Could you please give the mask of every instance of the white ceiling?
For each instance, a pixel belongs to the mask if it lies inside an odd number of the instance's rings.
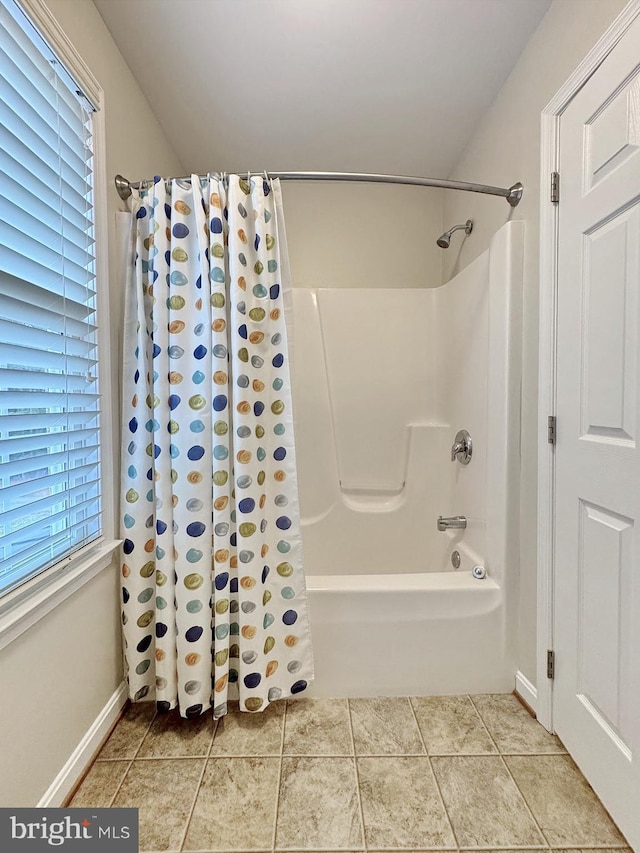
[[[93,0],[187,171],[306,170],[364,171],[446,177],[459,158],[481,116],[494,99],[552,0]]]

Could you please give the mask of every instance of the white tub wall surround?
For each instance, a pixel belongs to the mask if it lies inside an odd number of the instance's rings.
[[[391,496],[400,492],[407,477],[407,425],[427,423],[435,404],[433,382],[434,291],[378,290],[374,291],[320,289],[318,293],[318,312],[324,344],[324,353],[333,420],[333,432],[341,489],[345,494]]]
[[[455,179],[478,174],[495,177],[505,174],[516,174],[526,187],[522,202],[512,215],[526,223],[525,268],[523,287],[523,327],[517,343],[522,349],[522,436],[520,516],[514,529],[519,529],[520,540],[521,588],[518,605],[518,663],[520,671],[532,684],[536,684],[537,525],[538,427],[537,400],[538,375],[539,251],[540,186],[547,186],[551,176],[540,176],[540,117],[543,109],[626,4],[626,0],[554,0],[492,105],[481,119],[450,176]],[[443,282],[487,249],[494,234],[506,220],[508,212],[479,194],[444,193],[444,223],[460,222],[471,216],[474,222],[473,238],[463,242],[459,253],[442,252]]]
[[[436,390],[443,422],[447,425],[447,446],[444,456],[447,503],[438,511],[446,516],[464,515],[468,521],[463,538],[475,552],[486,555],[487,442],[489,319],[490,284],[488,251],[435,292],[437,317],[435,345],[436,375]],[[457,432],[463,428],[470,432],[473,454],[468,466],[450,460],[450,449]]]
[[[434,409],[433,341],[434,291],[421,290],[299,289],[293,291],[296,340],[292,374],[306,572],[312,574],[386,573],[423,570],[421,554],[427,553],[429,566],[442,562],[441,546],[424,526],[425,510],[435,519],[439,507],[432,489],[428,488],[429,476],[445,453],[446,433],[428,413]]]
[[[518,505],[519,351],[511,343],[519,328],[524,226],[519,222],[505,224],[494,236],[490,249],[441,288],[427,290],[295,289],[292,313],[297,335],[292,374],[294,391],[303,535],[317,667],[315,696],[358,696],[511,691],[516,671],[512,641],[515,629],[508,607],[517,600],[517,543],[509,529],[511,507]],[[474,442],[470,465],[450,461],[451,446],[458,429],[468,428]],[[436,528],[437,516],[465,515],[468,527],[439,532]],[[384,659],[395,663],[385,680],[379,680],[381,629],[384,633]],[[478,564],[487,568],[488,578],[477,581],[470,572]],[[454,570],[450,558],[454,549],[460,551],[460,567]]]

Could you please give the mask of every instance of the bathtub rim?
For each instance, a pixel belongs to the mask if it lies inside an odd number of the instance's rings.
[[[425,572],[374,574],[336,575],[310,575],[305,578],[307,591],[314,594],[342,592],[354,594],[379,591],[400,593],[407,592],[464,590],[478,592],[484,591],[499,591],[500,587],[494,578],[488,576],[483,579],[474,578],[471,571],[451,571],[441,572]]]

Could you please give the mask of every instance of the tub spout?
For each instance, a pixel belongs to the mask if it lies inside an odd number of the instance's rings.
[[[439,516],[437,522],[437,529],[440,531],[444,531],[448,529],[464,529],[467,525],[467,521],[466,517],[462,516],[447,517]]]

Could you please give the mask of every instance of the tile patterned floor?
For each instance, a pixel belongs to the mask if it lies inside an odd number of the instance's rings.
[[[90,807],[128,806],[140,809],[140,849],[144,851],[197,851],[201,853],[305,852],[462,851],[517,853],[550,850],[565,853],[632,853],[629,847],[557,738],[549,735],[511,695],[335,700],[309,699],[276,703],[261,715],[232,713],[216,724],[209,716],[186,722],[173,713],[156,715],[153,703],[139,704],[127,709],[69,805]]]

